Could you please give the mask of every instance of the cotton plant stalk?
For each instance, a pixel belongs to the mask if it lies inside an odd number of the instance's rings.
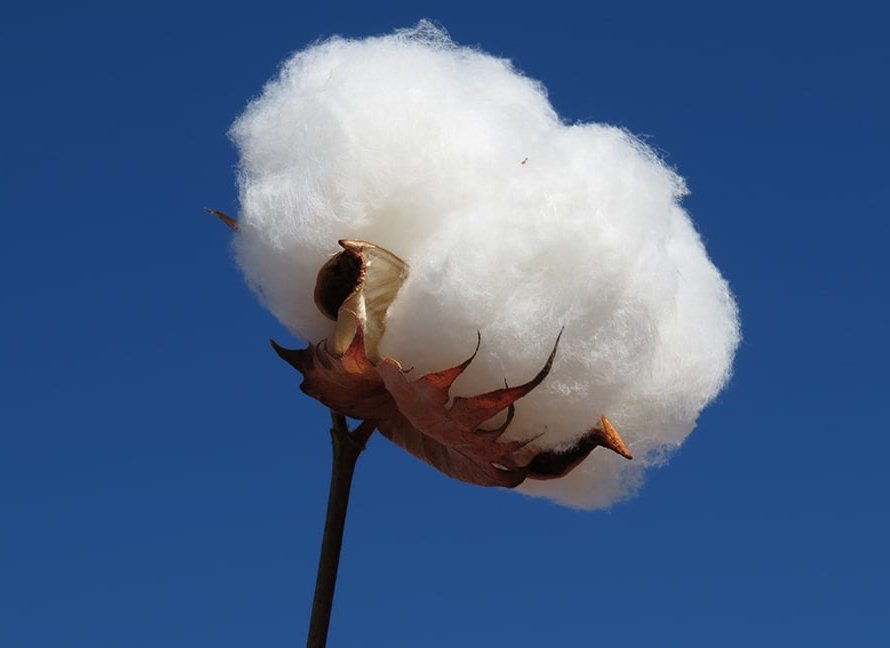
[[[353,462],[374,430],[441,472],[468,483],[509,488],[578,508],[605,508],[637,492],[646,468],[664,463],[692,430],[699,414],[727,382],[739,337],[738,311],[727,284],[712,263],[682,203],[686,183],[644,144],[623,129],[601,124],[567,124],[555,113],[541,84],[522,75],[506,60],[454,44],[444,32],[425,21],[410,29],[367,39],[332,38],[292,55],[233,125],[231,135],[239,151],[240,214],[237,221],[217,212],[235,231],[236,259],[262,301],[308,348],[292,350],[274,344],[279,355],[303,375],[302,390],[334,411],[334,442],[352,444]],[[353,432],[346,430],[343,415],[362,421]]]

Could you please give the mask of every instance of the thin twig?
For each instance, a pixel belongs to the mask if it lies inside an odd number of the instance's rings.
[[[307,642],[307,648],[324,648],[326,644],[350,492],[356,462],[374,428],[373,423],[365,421],[350,433],[344,416],[331,410],[332,425],[331,432],[333,451],[332,471],[326,518]]]

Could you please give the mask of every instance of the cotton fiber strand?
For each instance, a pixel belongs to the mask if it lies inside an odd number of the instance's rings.
[[[565,449],[607,414],[635,455],[632,462],[599,448],[566,478],[550,481],[526,481],[519,490],[581,508],[605,507],[634,493],[646,468],[661,462],[689,435],[699,414],[727,382],[739,336],[737,310],[728,286],[711,262],[680,201],[686,192],[684,181],[649,148],[622,129],[602,124],[564,124],[549,103],[543,85],[520,74],[509,61],[453,44],[445,33],[424,22],[412,29],[361,40],[333,38],[293,55],[236,122],[231,133],[240,153],[240,231],[236,238],[237,259],[251,284],[271,311],[298,337],[315,342],[330,336],[333,326],[314,306],[313,291],[317,272],[344,238],[370,241],[394,252],[410,265],[410,275],[390,309],[380,352],[414,368],[413,376],[455,365],[471,354],[480,331],[480,353],[451,394],[473,394],[528,380],[542,367],[561,328],[564,333],[553,369],[543,384],[519,401],[507,438],[535,441],[540,448]]]

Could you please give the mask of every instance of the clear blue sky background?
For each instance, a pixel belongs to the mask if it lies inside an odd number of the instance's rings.
[[[271,353],[267,338],[297,344],[257,303],[232,264],[228,231],[201,211],[205,205],[237,213],[233,150],[226,128],[287,54],[327,34],[370,35],[432,17],[458,40],[507,57],[548,87],[554,105],[567,120],[609,121],[646,136],[690,182],[687,207],[739,300],[745,332],[733,380],[668,467],[653,472],[639,497],[605,512],[582,513],[501,491],[474,488],[449,480],[376,437],[358,467],[332,627],[330,646],[890,646],[888,611],[888,288],[888,85],[887,14],[860,4],[656,3],[503,3],[253,2],[37,3],[5,7],[0,24],[2,146],[0,150],[0,327],[0,644],[5,648],[295,646],[304,642],[328,480],[327,411],[298,393],[298,376]]]

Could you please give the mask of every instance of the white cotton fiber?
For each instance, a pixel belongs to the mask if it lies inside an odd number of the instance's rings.
[[[599,124],[565,125],[554,112],[541,85],[521,75],[505,60],[456,45],[425,21],[413,29],[361,40],[332,39],[295,54],[231,128],[240,153],[241,229],[236,239],[237,259],[267,306],[299,337],[313,342],[330,336],[333,325],[318,312],[312,299],[316,274],[344,238],[371,241],[394,252],[410,264],[410,276],[390,309],[381,351],[420,373],[452,366],[470,355],[481,330],[481,352],[451,393],[470,394],[528,380],[542,367],[561,327],[566,327],[552,372],[541,386],[519,402],[509,436],[563,450],[607,414],[635,456],[633,462],[600,448],[563,480],[524,483],[519,489],[582,508],[604,507],[633,493],[646,467],[660,462],[689,435],[701,410],[725,384],[740,335],[736,307],[726,283],[708,258],[699,237],[679,202],[685,193],[685,183],[646,146],[621,129]]]

